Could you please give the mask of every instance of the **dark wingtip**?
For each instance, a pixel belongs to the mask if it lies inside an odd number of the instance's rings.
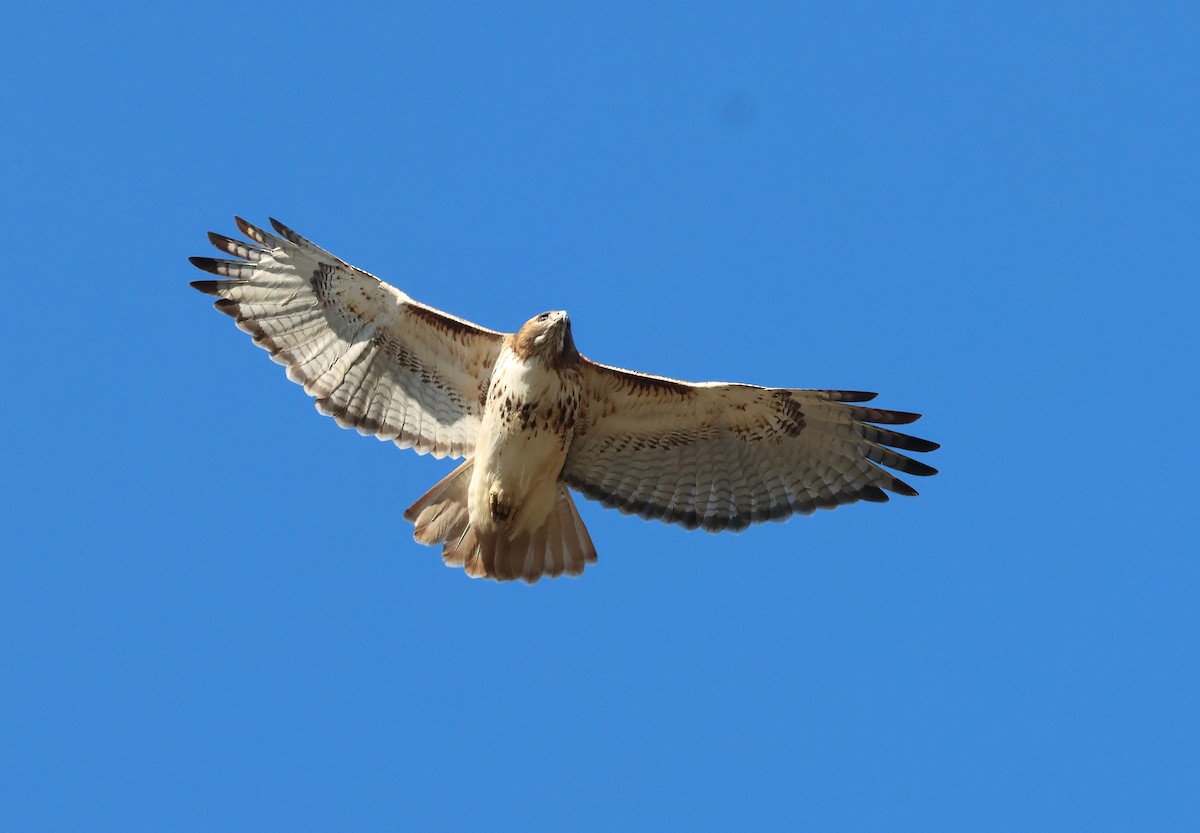
[[[207,234],[210,243],[220,251],[242,257],[238,250],[244,250],[254,247],[242,241],[232,239],[225,235],[210,231]]]
[[[199,256],[193,256],[188,258],[190,263],[194,266],[204,271],[214,274],[220,274],[219,270],[221,262],[214,258]]]
[[[205,294],[219,297],[218,284],[220,282],[213,280],[196,280],[188,283],[191,287]]]
[[[922,452],[927,452],[936,450],[940,448],[940,443],[935,442],[918,438],[911,438],[909,444],[905,446],[907,450]]]
[[[225,298],[221,298],[214,303],[214,307],[220,312],[229,316],[236,318],[238,314],[239,306],[235,301]]]
[[[267,246],[272,245],[266,239],[263,232],[251,223],[242,218],[235,215],[234,219],[237,226],[241,233],[251,240],[261,245]]]
[[[269,220],[271,224],[281,236],[293,244],[299,246],[311,245],[306,239],[302,237],[289,227],[272,216]]]
[[[866,402],[874,399],[878,396],[878,392],[860,391],[841,391],[837,401],[851,403]]]
[[[908,465],[904,470],[906,473],[918,476],[932,476],[938,473],[937,469],[915,460],[910,460]]]
[[[876,486],[865,486],[856,495],[859,499],[870,502],[883,503],[889,502],[890,499],[885,491]]]
[[[913,497],[919,496],[918,491],[908,484],[894,477],[893,482],[889,485],[890,490],[901,495]]]

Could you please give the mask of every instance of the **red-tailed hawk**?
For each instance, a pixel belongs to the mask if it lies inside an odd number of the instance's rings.
[[[253,245],[210,232],[211,243],[237,260],[191,257],[193,265],[220,278],[193,282],[194,288],[219,298],[215,307],[235,319],[337,423],[423,453],[467,459],[405,512],[420,543],[443,544],[443,560],[475,577],[535,581],[542,576],[578,575],[597,555],[567,487],[623,512],[714,532],[863,500],[884,503],[888,492],[916,496],[915,490],[879,466],[922,477],[936,470],[891,449],[928,452],[939,445],[880,426],[910,423],[920,415],[863,406],[876,394],[855,391],[776,389],[729,383],[690,383],[597,364],[577,352],[566,312],[543,312],[509,335],[492,331],[419,303],[397,289],[331,255],[272,219],[278,237],[238,219],[236,224]]]

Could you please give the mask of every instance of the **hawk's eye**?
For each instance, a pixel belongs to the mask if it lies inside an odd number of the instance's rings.
[[[536,320],[543,321],[549,318],[550,313],[546,312],[537,316]]]

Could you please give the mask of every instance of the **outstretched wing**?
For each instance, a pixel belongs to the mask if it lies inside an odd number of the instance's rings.
[[[405,293],[344,262],[272,219],[278,237],[237,218],[237,226],[256,246],[210,232],[211,243],[238,260],[192,257],[192,264],[221,278],[192,282],[196,289],[219,298],[215,308],[233,317],[275,361],[286,366],[288,376],[315,398],[318,410],[345,426],[438,457],[467,455],[474,447],[482,413],[482,400],[503,336],[411,300]]]
[[[724,383],[692,384],[584,362],[582,369],[584,392],[580,417],[562,477],[584,495],[623,512],[712,531],[739,530],[755,522],[780,519],[861,500],[887,502],[887,491],[914,496],[916,491],[877,464],[915,475],[933,475],[937,470],[892,450],[931,451],[939,444],[877,426],[914,422],[920,415],[860,406],[876,394],[845,391],[772,389]]]

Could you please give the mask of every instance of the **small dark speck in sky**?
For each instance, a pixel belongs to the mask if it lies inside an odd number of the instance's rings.
[[[744,128],[754,121],[757,114],[757,104],[753,95],[746,90],[740,89],[726,93],[720,100],[718,109],[720,121],[724,124],[740,128]]]

